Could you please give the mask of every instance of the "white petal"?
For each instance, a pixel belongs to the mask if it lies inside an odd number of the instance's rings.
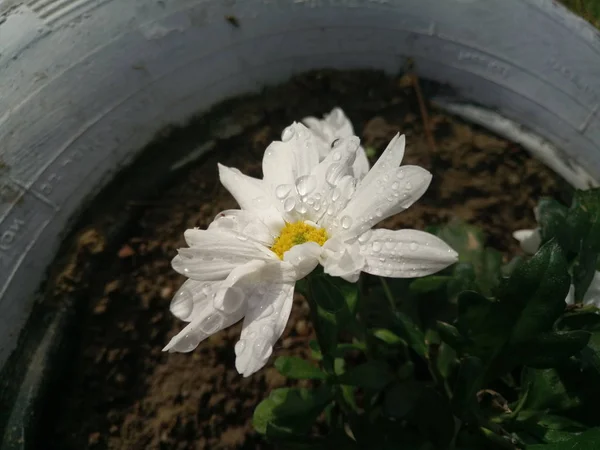
[[[320,245],[315,242],[306,242],[306,243],[294,246],[289,250],[284,253],[284,261],[288,262],[293,265],[296,271],[296,279],[299,280],[305,277],[315,269],[319,262],[319,258],[322,249]]]
[[[528,254],[535,254],[538,250],[541,244],[541,235],[539,229],[525,229],[523,230],[518,230],[513,233],[513,237],[520,242],[520,245],[524,252]]]
[[[273,350],[273,346],[283,332],[288,320],[293,302],[294,283],[284,283],[259,284],[255,293],[249,301],[249,307],[244,320],[241,338],[236,344],[235,348],[236,358],[236,368],[241,375],[247,377],[264,367]]]
[[[598,308],[600,308],[600,271],[596,271],[593,279],[584,297],[583,302],[586,305],[593,305]]]
[[[431,174],[426,170],[417,166],[403,166],[391,170],[383,174],[381,179],[362,187],[358,186],[356,192],[344,210],[339,213],[340,217],[348,216],[352,218],[352,230],[347,234],[352,235],[361,234],[382,220],[405,210],[421,197],[428,187],[431,181]]]
[[[565,303],[568,305],[573,305],[575,302],[575,290],[574,285],[571,284],[568,291],[567,296],[565,299]]]
[[[218,164],[220,180],[223,185],[232,195],[239,204],[241,209],[255,213],[269,228],[273,233],[284,226],[284,222],[277,208],[270,187],[262,181],[242,174],[239,170],[231,168]]]
[[[357,189],[357,196],[364,189],[368,189],[369,185],[383,178],[385,174],[399,166],[403,158],[405,149],[405,136],[397,134],[390,142],[382,154],[366,176],[362,180]]]
[[[249,239],[260,243],[267,247],[271,247],[274,241],[274,237],[268,227],[261,221],[259,217],[249,211],[239,210],[227,210],[218,214],[213,222],[208,226],[208,230],[232,234],[239,240],[243,241]]]
[[[354,135],[354,130],[351,122],[340,107],[335,107],[329,114],[325,115],[324,120],[325,123],[330,126],[333,131],[335,138],[344,138],[349,137]]]
[[[180,288],[174,296],[170,305],[170,310],[173,315],[178,318],[185,321],[190,321],[192,317],[196,314],[198,309],[202,309],[219,287],[222,282],[207,282],[191,280],[187,280]]]
[[[200,342],[209,336],[241,320],[248,308],[249,300],[248,296],[249,292],[247,288],[253,285],[255,281],[261,277],[263,268],[269,265],[263,261],[252,261],[234,269],[224,282],[216,283],[218,288],[202,301],[196,304],[190,317],[191,321],[187,326],[170,341],[163,351],[180,352],[189,352],[196,348]]]
[[[295,140],[288,142],[275,141],[268,146],[264,154],[262,164],[264,182],[268,184],[271,189],[275,189],[279,186],[284,185],[289,185],[293,186],[296,176],[296,163],[294,151]]]
[[[365,265],[365,258],[360,252],[360,247],[358,241],[347,243],[337,238],[333,238],[324,243],[322,250],[320,261],[323,266],[325,273],[334,276],[342,277],[348,281],[356,282]]]
[[[333,129],[324,121],[318,119],[314,117],[305,117],[302,121],[310,130],[314,135],[322,141],[323,145],[319,148],[320,160],[324,159],[331,149],[331,145],[335,140],[337,138],[335,134]]]
[[[367,174],[369,172],[370,166],[365,150],[360,146],[356,154],[356,158],[353,167],[353,174],[356,179],[360,180],[364,178]]]
[[[178,272],[192,279],[201,281],[223,280],[236,267],[253,260],[273,261],[278,260],[277,256],[266,247],[250,240],[242,241],[231,234],[209,230],[190,229],[183,233],[190,248],[179,249],[179,253],[172,261],[172,267]]]
[[[308,129],[302,123],[293,123],[287,130],[293,131],[293,135],[287,143],[294,154],[294,174],[295,178],[307,175],[309,175],[313,168],[318,165],[320,160],[319,155],[319,149],[323,143]]]
[[[439,271],[456,262],[458,254],[442,240],[431,234],[415,230],[402,230],[394,231],[382,229],[377,229],[359,238],[361,252],[366,258],[365,272],[376,275],[400,278],[412,278],[426,276]]]

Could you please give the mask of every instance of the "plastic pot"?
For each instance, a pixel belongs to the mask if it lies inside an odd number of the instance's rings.
[[[526,146],[577,188],[595,185],[600,178],[600,36],[591,26],[550,0],[408,0],[187,0],[183,1],[143,0],[0,0],[0,367],[4,382],[2,391],[6,449],[28,436],[23,416],[34,413],[38,384],[52,359],[48,350],[62,321],[37,321],[30,315],[40,286],[68,228],[81,209],[167,124],[184,124],[188,118],[224,99],[283,80],[295,73],[317,68],[376,68],[396,74],[411,58],[419,76],[450,85],[455,95],[437,100],[439,104]],[[36,326],[44,332],[31,339],[22,330]]]

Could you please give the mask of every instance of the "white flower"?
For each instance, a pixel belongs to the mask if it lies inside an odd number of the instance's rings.
[[[320,263],[328,274],[356,282],[361,271],[391,277],[420,277],[436,272],[455,262],[458,256],[449,246],[435,236],[416,230],[370,230],[378,222],[411,206],[427,189],[432,176],[425,170],[415,166],[398,167],[404,154],[405,137],[396,136],[367,175],[359,182],[354,174],[353,167],[359,145],[358,137],[338,139],[331,150],[321,162],[319,139],[303,125],[295,123],[283,131],[281,140],[269,145],[263,159],[263,180],[248,177],[238,170],[219,165],[220,180],[237,201],[241,209],[221,212],[206,230],[193,229],[184,232],[188,248],[181,249],[172,263],[174,269],[189,278],[175,296],[171,304],[172,314],[190,323],[166,345],[165,350],[184,352],[191,351],[206,337],[244,318],[242,334],[235,347],[237,370],[246,377],[262,368],[271,354],[273,345],[283,332],[291,310],[295,282],[308,274]]]
[[[540,246],[542,241],[539,229],[525,229],[523,230],[518,230],[513,233],[513,237],[519,241],[524,252],[531,255],[536,253]],[[591,283],[583,299],[582,303],[585,305],[592,305],[600,309],[600,272],[596,271]],[[575,303],[574,297],[575,293],[574,286],[571,285],[565,301],[570,305]]]
[[[302,121],[324,144],[319,150],[320,156],[324,159],[337,139],[344,138],[348,138],[354,136],[354,130],[352,124],[340,107],[336,107],[330,113],[325,115],[323,121],[313,117],[305,117]],[[359,146],[353,166],[353,174],[356,179],[362,179],[369,172],[369,162],[363,147]]]

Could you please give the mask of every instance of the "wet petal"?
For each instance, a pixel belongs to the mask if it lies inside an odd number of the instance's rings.
[[[392,170],[397,168],[400,164],[403,158],[405,149],[405,136],[397,134],[390,142],[382,154],[365,177],[362,180],[357,189],[357,195],[361,194],[362,190],[367,190],[371,184],[375,183]]]
[[[274,236],[267,226],[261,221],[259,217],[249,211],[239,210],[227,210],[218,214],[213,222],[208,226],[208,230],[232,234],[239,240],[244,241],[248,239],[262,244],[267,247],[271,247],[274,240]]]
[[[322,249],[320,245],[315,242],[307,242],[303,244],[293,246],[291,249],[284,253],[284,261],[288,262],[293,265],[296,271],[296,279],[299,280],[305,277],[315,269],[319,262],[319,258]]]
[[[370,170],[370,164],[367,157],[365,150],[360,146],[358,150],[357,150],[355,162],[353,164],[353,176],[358,180],[362,180]]]
[[[189,322],[194,315],[194,311],[200,309],[204,308],[205,304],[211,299],[213,295],[219,287],[221,283],[220,281],[212,282],[208,282],[191,280],[187,280],[180,288],[174,296],[170,305],[170,312],[176,317],[182,320]]]
[[[361,254],[365,256],[366,260],[364,271],[370,274],[398,278],[414,278],[429,275],[439,271],[456,262],[458,257],[457,253],[442,240],[431,234],[415,230],[401,230],[395,231],[379,229],[367,233],[359,238]]]
[[[357,187],[356,192],[344,210],[339,213],[340,217],[349,216],[352,220],[352,229],[346,234],[356,236],[370,229],[382,220],[405,210],[420,198],[427,189],[431,181],[431,174],[426,170],[417,166],[401,166],[383,174],[380,179],[361,188]]]
[[[334,238],[327,241],[323,246],[320,261],[324,268],[324,272],[332,276],[337,276],[351,282],[356,282],[365,265],[365,257],[361,254],[359,244],[356,240],[351,243],[344,242],[340,239]]]
[[[236,368],[241,375],[247,377],[264,367],[272,353],[274,345],[283,332],[289,318],[293,302],[294,282],[288,283],[261,283],[257,285],[254,294],[249,300],[249,308],[246,314],[240,340],[235,344],[236,362]]]

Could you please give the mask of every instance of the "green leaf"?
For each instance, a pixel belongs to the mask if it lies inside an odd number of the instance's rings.
[[[380,360],[373,360],[352,368],[337,378],[339,383],[345,385],[350,385],[368,389],[378,390],[382,389],[392,381],[393,381],[394,377],[386,363]]]
[[[404,417],[414,409],[422,394],[425,387],[423,383],[414,381],[406,381],[408,382],[395,383],[386,390],[384,396],[384,411],[389,416],[399,419]]]
[[[568,292],[570,284],[567,263],[559,246],[556,242],[551,241],[544,245],[533,258],[517,267],[501,292],[500,296],[513,319],[504,323],[514,323],[511,333],[510,342],[517,343],[534,338],[540,333],[549,330],[565,309],[565,304],[564,300]]]
[[[256,407],[253,418],[253,424],[258,433],[268,435],[268,430],[272,429],[270,434],[280,436],[287,433],[292,434],[303,434],[307,433],[320,413],[331,401],[333,397],[331,386],[323,385],[314,390],[302,388],[282,388],[273,390],[269,396]]]
[[[550,444],[544,444],[527,446],[527,450],[598,450],[598,442],[600,442],[600,428],[594,428],[577,435],[567,440]]]
[[[577,258],[576,263],[573,268],[573,282],[575,289],[575,302],[579,303],[583,301],[585,295],[595,275],[599,257],[598,253],[592,250],[588,240],[584,240],[582,244],[582,248]]]
[[[425,338],[423,333],[408,315],[401,312],[397,312],[396,315],[393,330],[398,336],[405,340],[412,349],[419,355],[425,358],[427,354],[427,347],[425,343]]]
[[[582,399],[564,384],[559,373],[556,369],[538,369],[526,368],[523,372],[523,379],[521,384],[524,386],[529,385],[529,390],[527,398],[523,406],[523,412],[530,411],[538,411],[559,412],[569,410],[581,405]]]
[[[433,292],[437,291],[445,287],[450,280],[452,280],[452,277],[448,276],[433,275],[414,280],[410,285],[410,289],[411,293],[416,294],[421,294]]]
[[[461,351],[469,344],[469,340],[462,335],[457,328],[451,325],[444,322],[438,321],[436,328],[442,341],[449,345],[457,351]]]
[[[380,340],[391,346],[401,346],[406,345],[406,342],[401,338],[391,331],[387,329],[381,328],[382,329],[377,329],[373,331],[373,335]]]
[[[580,251],[582,242],[586,242],[587,247],[597,253],[600,252],[600,188],[582,191],[581,189],[576,192],[566,220],[568,229],[568,241],[569,249],[575,252]]]
[[[551,198],[542,198],[538,204],[537,209],[538,222],[540,226],[543,243],[553,238],[560,238],[565,227],[566,217],[568,209],[563,205],[557,201]]]
[[[538,368],[550,368],[554,367],[564,360],[581,351],[588,343],[592,334],[586,331],[564,331],[562,332],[553,332],[543,333],[536,337],[527,341],[520,343],[510,350],[515,358],[519,363]]]
[[[349,283],[337,277],[332,277],[324,274],[310,277],[311,287],[311,293],[315,302],[327,312],[334,314],[346,309],[351,313],[355,313],[357,304],[358,295],[358,291],[356,283]]]
[[[281,374],[292,379],[317,379],[324,380],[328,376],[317,367],[298,357],[281,356],[277,358],[274,365]]]
[[[449,300],[453,300],[461,293],[465,291],[475,291],[478,289],[475,270],[472,264],[468,263],[459,263],[454,266],[453,276],[447,285],[447,296]]]

